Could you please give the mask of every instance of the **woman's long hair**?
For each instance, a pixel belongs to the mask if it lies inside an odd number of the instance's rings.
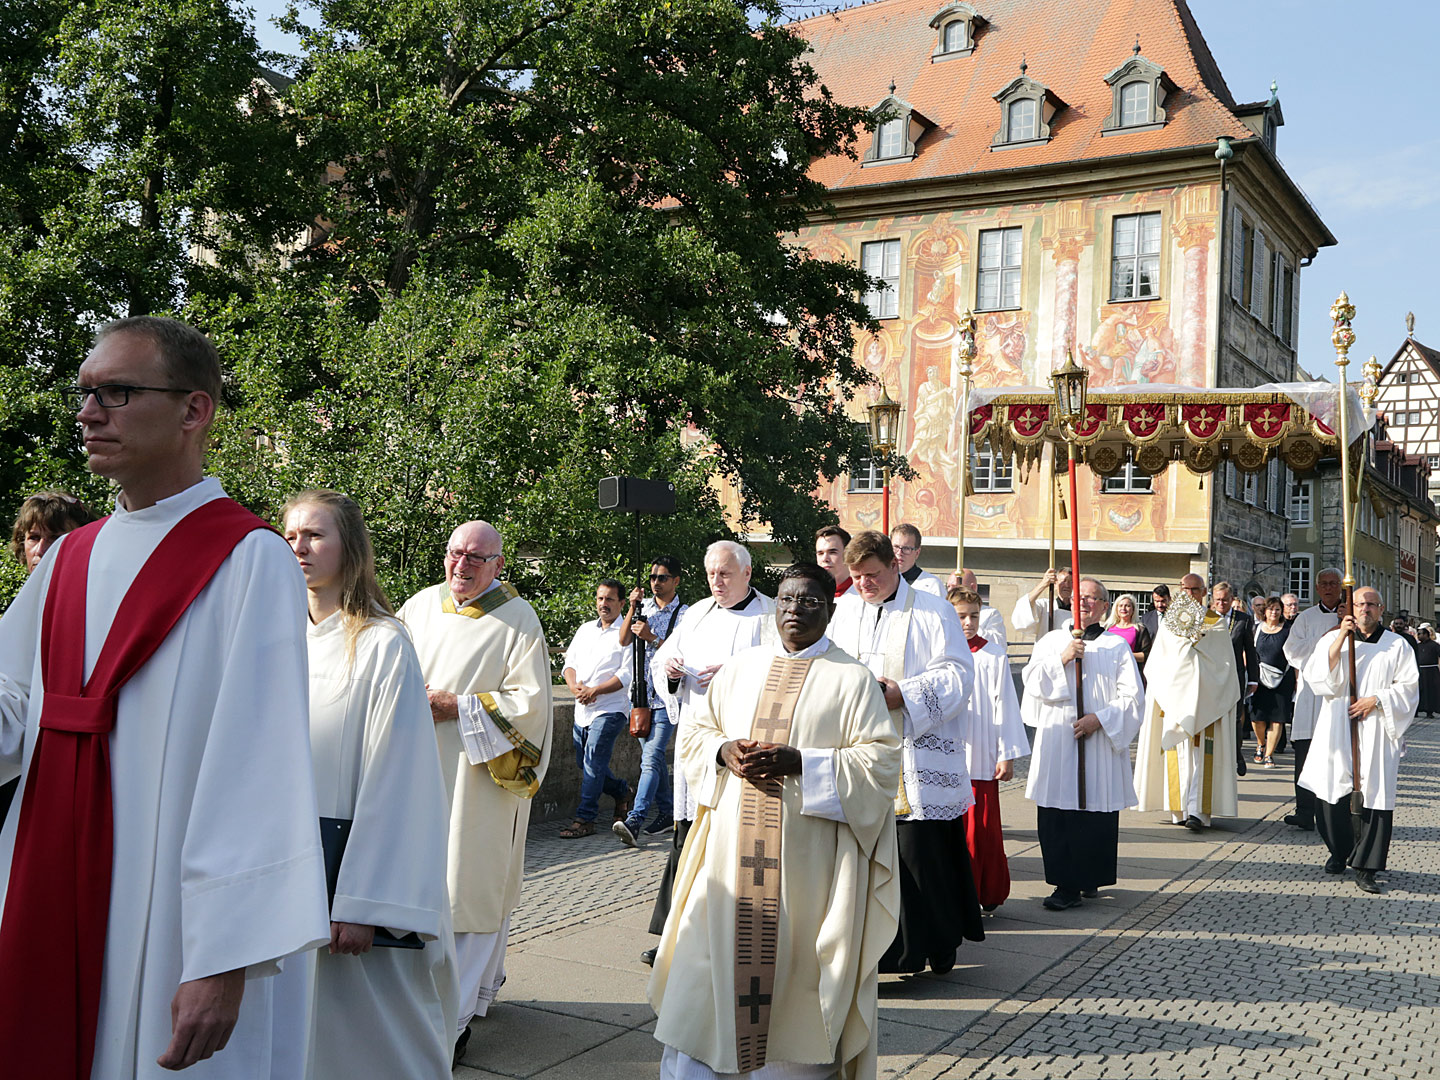
[[[1111,606],[1110,613],[1105,624],[1107,628],[1117,624],[1117,612],[1121,601],[1128,600],[1131,606],[1131,625],[1139,626],[1139,612],[1138,603],[1134,595],[1126,593],[1116,596]]]
[[[282,522],[295,510],[303,506],[323,507],[330,512],[341,546],[341,580],[340,609],[345,630],[347,664],[353,665],[358,638],[372,619],[393,616],[393,607],[377,579],[373,546],[361,510],[354,500],[344,494],[326,489],[311,489],[296,494],[282,507]]]

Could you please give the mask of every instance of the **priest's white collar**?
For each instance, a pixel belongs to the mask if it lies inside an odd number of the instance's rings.
[[[489,586],[480,593],[463,602],[453,595],[453,590],[448,593],[457,610],[478,603],[483,596],[500,587],[502,583],[497,577]],[[448,585],[444,587],[449,591]]]
[[[827,635],[822,635],[820,639],[808,647],[797,652],[788,651],[781,640],[777,638],[774,646],[776,655],[789,659],[807,659],[822,655],[830,648],[831,642]]]
[[[133,511],[125,509],[118,494],[111,520],[117,523],[149,524],[169,521],[178,521],[203,504],[226,496],[218,478],[207,477],[193,485],[148,507]]]

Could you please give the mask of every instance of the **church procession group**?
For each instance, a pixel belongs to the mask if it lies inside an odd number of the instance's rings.
[[[147,316],[102,327],[72,393],[91,469],[119,487],[114,510],[97,522],[72,497],[45,492],[22,507],[14,547],[32,571],[0,622],[0,781],[14,782],[0,842],[0,1070],[23,1080],[154,1077],[177,1069],[212,1078],[436,1078],[485,1056],[467,1043],[504,983],[508,922],[520,896],[529,811],[552,755],[552,682],[546,637],[534,610],[505,580],[502,536],[485,521],[459,524],[444,546],[445,578],[393,609],[379,586],[361,507],[335,491],[298,492],[282,510],[281,535],[232,501],[202,470],[221,380],[214,346],[186,324]],[[1017,690],[1007,657],[1006,626],[967,571],[945,583],[918,567],[921,536],[912,526],[851,536],[833,525],[816,535],[816,559],[785,568],[773,600],[752,586],[749,551],[721,540],[702,556],[708,596],[686,607],[676,593],[686,562],[662,555],[622,618],[618,582],[597,589],[597,619],[579,630],[563,662],[576,702],[574,751],[585,780],[570,837],[593,833],[603,794],[615,800],[617,837],[669,834],[672,851],[656,889],[649,991],[664,1078],[874,1078],[879,975],[950,970],[963,942],[984,939],[984,917],[1010,896],[998,790],[1025,756],[1051,911],[1064,911],[1116,884],[1121,810],[1139,807],[1194,831],[1237,812],[1238,727],[1247,697],[1282,694],[1297,758],[1295,826],[1318,829],[1331,857],[1323,868],[1375,893],[1391,839],[1397,772],[1421,690],[1414,648],[1382,625],[1383,597],[1358,588],[1343,619],[1336,572],[1321,575],[1321,602],[1290,622],[1279,666],[1245,649],[1222,590],[1191,574],[1146,634],[1120,633],[1104,583],[1052,572],[1012,612],[1011,631],[1036,638]],[[638,793],[607,771],[634,670],[643,669],[654,707]],[[664,757],[675,736],[673,791]]]

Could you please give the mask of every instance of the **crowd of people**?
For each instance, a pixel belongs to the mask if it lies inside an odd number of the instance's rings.
[[[553,751],[550,652],[537,613],[504,579],[504,540],[486,521],[461,523],[444,544],[444,579],[394,608],[379,583],[362,509],[338,491],[304,490],[283,506],[279,535],[204,475],[205,442],[221,387],[216,350],[197,330],[148,316],[102,327],[72,389],[91,469],[119,487],[114,510],[100,520],[70,495],[44,491],[21,506],[13,543],[30,576],[0,623],[0,846],[0,1037],[15,1076],[138,1077],[200,1064],[213,1077],[448,1076],[503,986],[509,921],[521,894],[527,823]],[[1139,808],[1196,832],[1235,814],[1247,733],[1263,769],[1290,743],[1295,753],[1296,828],[1319,830],[1330,856],[1323,869],[1376,893],[1391,841],[1398,765],[1413,716],[1440,711],[1440,650],[1428,628],[1383,627],[1383,597],[1362,587],[1342,618],[1339,572],[1323,571],[1311,609],[1287,595],[1247,605],[1228,584],[1191,575],[1153,590],[1149,610],[1096,579],[1052,570],[1014,606],[1008,631],[1034,640],[1016,688],[1004,621],[970,571],[943,580],[920,568],[921,532],[907,523],[889,533],[820,529],[814,558],[785,568],[774,599],[756,588],[746,547],[720,540],[704,552],[705,598],[682,602],[683,561],[665,554],[651,562],[648,593],[607,578],[595,583],[595,611],[563,652],[580,797],[563,838],[591,836],[609,799],[614,837],[630,848],[667,834],[671,851],[655,890],[649,991],[666,1079],[875,1077],[878,976],[950,969],[1011,891],[998,789],[1028,756],[1027,797],[1034,802],[1050,912],[1076,907],[1117,883],[1121,810]],[[641,770],[634,788],[610,768],[621,735],[641,740]]]

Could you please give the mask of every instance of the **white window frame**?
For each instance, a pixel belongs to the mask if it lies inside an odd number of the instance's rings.
[[[1164,242],[1163,219],[1160,210],[1142,213],[1118,215],[1112,219],[1111,232],[1110,289],[1109,295],[1111,302],[1122,302],[1157,299],[1161,295],[1160,278]],[[1133,222],[1135,227],[1135,252],[1131,255],[1117,254],[1119,232],[1123,222]],[[1147,223],[1152,217],[1157,224],[1154,251],[1144,251],[1144,234]],[[1153,260],[1153,271],[1147,292],[1142,285],[1142,261]],[[1117,278],[1117,269],[1129,264],[1131,276],[1128,286],[1122,287]]]
[[[1014,227],[981,230],[976,247],[976,311],[1019,310],[1023,280],[1024,244],[1023,227]],[[999,247],[999,263],[988,267],[984,261],[986,237],[994,235]],[[984,299],[987,280],[995,285],[995,304],[986,304]],[[1007,253],[1012,235],[1018,238],[1015,263],[1009,262]],[[1007,286],[1013,286],[1013,297],[1007,297]]]
[[[1240,497],[1242,501],[1251,506],[1259,507],[1259,472],[1241,472],[1240,473]]]
[[[1128,459],[1116,474],[1101,479],[1101,494],[1153,494],[1153,478],[1148,474],[1138,469],[1133,459]]]
[[[973,449],[970,474],[972,486],[975,493],[1013,493],[1013,459],[1008,457],[1003,458],[990,447]]]
[[[1314,481],[1310,479],[1292,481],[1289,494],[1287,516],[1292,525],[1308,527],[1313,524]]]
[[[869,289],[865,294],[865,302],[872,315],[878,319],[897,318],[899,313],[898,295],[901,277],[901,241],[897,239],[887,239],[861,243],[861,269],[869,277],[882,279],[885,283],[881,289]],[[893,255],[894,276],[887,273]],[[870,268],[877,260],[879,273]],[[873,252],[875,259],[871,258]]]
[[[1290,555],[1287,580],[1289,592],[1293,593],[1301,605],[1312,603],[1314,563],[1314,555],[1310,553],[1296,553]]]

